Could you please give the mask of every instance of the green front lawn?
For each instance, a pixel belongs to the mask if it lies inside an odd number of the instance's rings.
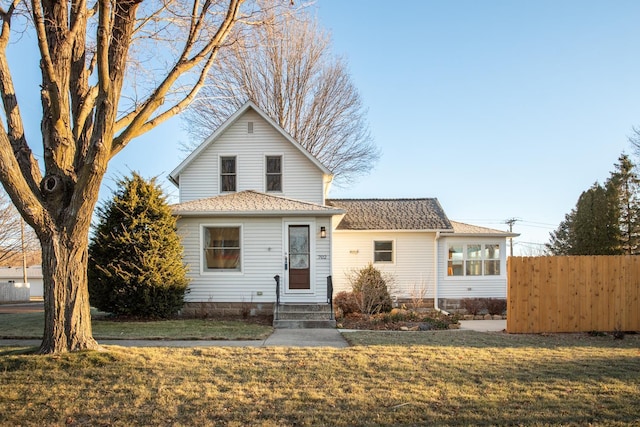
[[[344,334],[354,346],[346,349],[320,348],[128,348],[106,345],[107,352],[84,352],[55,356],[37,356],[23,353],[34,349],[0,348],[0,425],[225,425],[300,426],[407,425],[640,425],[640,336],[630,334],[622,340],[584,335],[516,336],[466,331],[440,331],[436,332],[359,332]]]

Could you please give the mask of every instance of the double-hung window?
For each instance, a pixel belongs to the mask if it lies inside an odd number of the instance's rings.
[[[393,241],[374,241],[374,263],[393,263]]]
[[[205,256],[204,267],[204,271],[240,271],[241,267],[241,228],[238,226],[210,226],[204,228],[204,250]]]
[[[266,156],[266,192],[282,192],[282,156]]]
[[[221,187],[220,185],[221,192],[236,192],[236,180],[237,176],[236,171],[236,156],[222,156],[220,159],[220,179]]]
[[[500,275],[500,244],[483,244],[479,243],[461,244],[451,244],[448,248],[448,255],[447,276],[489,276]]]

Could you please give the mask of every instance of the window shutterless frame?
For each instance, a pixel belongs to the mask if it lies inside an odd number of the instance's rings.
[[[237,224],[213,224],[209,225],[201,225],[202,266],[201,271],[204,273],[223,273],[228,272],[241,273],[243,265],[243,257],[242,226]]]
[[[501,245],[498,243],[450,243],[447,247],[447,277],[468,277],[491,276],[499,276],[501,273]]]
[[[377,240],[373,242],[374,252],[373,263],[394,263],[394,240]]]
[[[265,155],[265,192],[282,192],[283,182],[283,176],[282,172],[283,164],[283,155]]]
[[[220,192],[233,192],[237,191],[237,156],[220,156]]]

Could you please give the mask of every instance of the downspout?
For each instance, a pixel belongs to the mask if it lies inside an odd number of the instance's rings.
[[[437,231],[435,236],[434,243],[434,278],[435,276],[434,285],[434,308],[435,310],[448,316],[451,314],[446,311],[439,308],[438,299],[438,293],[439,273],[438,269],[439,259],[438,242],[440,238],[440,231]]]

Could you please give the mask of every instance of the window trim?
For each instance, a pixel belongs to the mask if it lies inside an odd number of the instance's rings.
[[[218,166],[219,186],[219,194],[225,194],[234,193],[238,191],[238,156],[234,154],[228,154],[230,155],[223,154],[219,154]],[[233,174],[227,173],[223,175],[223,171],[222,164],[224,158],[233,158],[234,160],[235,171]],[[223,176],[231,176],[231,175],[235,176],[235,190],[223,190]]]
[[[461,279],[468,280],[476,280],[480,278],[485,278],[489,279],[504,276],[504,265],[503,252],[506,246],[499,242],[493,241],[480,242],[476,241],[465,241],[463,242],[446,242],[445,270],[444,277],[450,280],[457,280]],[[449,274],[450,267],[449,263],[453,260],[449,257],[451,247],[462,246],[462,275],[457,275]],[[481,274],[477,275],[471,275],[467,274],[467,262],[471,261],[476,262],[480,262],[481,268]],[[499,273],[490,275],[485,274],[487,261],[498,261]],[[498,258],[487,258],[485,255],[487,245],[498,246]],[[480,245],[480,258],[468,258],[468,246]]]
[[[372,256],[374,264],[379,264],[394,265],[396,261],[396,243],[395,239],[377,239],[372,241],[372,249],[373,251]],[[385,252],[383,253],[391,252],[391,261],[376,261],[376,252]],[[377,251],[375,247],[377,243],[385,243],[387,242],[391,243],[391,251],[385,250],[381,250]]]
[[[284,154],[280,153],[269,153],[264,155],[264,166],[263,173],[264,185],[263,185],[265,193],[271,193],[284,194]],[[280,190],[268,190],[268,161],[269,157],[280,157]],[[276,175],[272,173],[271,175]]]
[[[200,224],[200,271],[201,275],[218,275],[222,274],[241,275],[244,273],[244,250],[245,244],[244,240],[243,225],[242,223],[204,223],[206,224]],[[239,258],[240,268],[238,269],[209,269],[206,265],[205,231],[210,228],[239,228],[240,260]]]

